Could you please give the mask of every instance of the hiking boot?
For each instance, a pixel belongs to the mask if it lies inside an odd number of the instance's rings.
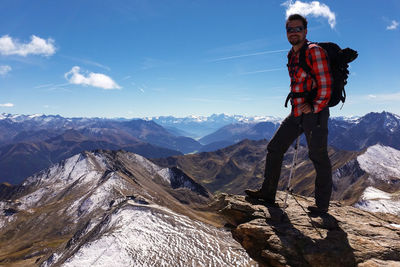
[[[246,189],[245,192],[250,198],[258,199],[262,200],[268,204],[274,206],[276,205],[275,200],[270,199],[266,198],[264,193],[260,190],[256,190]]]
[[[307,208],[311,213],[318,214],[326,214],[328,212],[328,208],[321,208],[317,206],[313,205],[312,206],[308,206]]]

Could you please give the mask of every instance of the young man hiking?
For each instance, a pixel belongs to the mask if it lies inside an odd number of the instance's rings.
[[[332,87],[332,80],[326,51],[316,44],[308,43],[306,38],[307,32],[307,21],[303,16],[297,14],[287,17],[286,26],[287,38],[292,47],[288,55],[288,68],[291,81],[291,90],[290,97],[292,108],[290,115],[284,120],[275,134],[268,144],[264,180],[260,190],[245,190],[246,195],[253,198],[262,199],[269,204],[274,205],[277,188],[284,154],[296,138],[303,133],[305,134],[309,151],[309,157],[313,163],[316,171],[315,190],[316,205],[308,207],[311,212],[324,213],[328,211],[332,188],[332,169],[327,150],[328,125],[329,111],[328,103],[331,95]],[[305,60],[310,69],[309,73],[299,66],[300,49],[305,49]],[[307,92],[317,92],[308,97]]]

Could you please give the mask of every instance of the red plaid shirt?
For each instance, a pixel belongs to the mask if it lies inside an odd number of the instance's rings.
[[[288,65],[289,75],[291,79],[291,92],[295,92],[299,93],[309,91],[314,88],[318,88],[316,97],[313,102],[314,113],[318,113],[327,106],[331,95],[332,85],[332,78],[330,70],[326,51],[316,44],[311,43],[305,53],[306,62],[311,68],[311,73],[315,76],[316,82],[312,77],[312,76],[302,69],[299,65],[299,52],[294,53],[293,48],[290,51],[288,55]],[[302,115],[299,105],[306,102],[305,98],[291,98],[292,110],[295,117]]]

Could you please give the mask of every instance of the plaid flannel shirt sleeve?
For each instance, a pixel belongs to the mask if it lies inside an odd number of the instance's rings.
[[[322,48],[318,46],[314,46],[306,51],[309,51],[308,56],[306,54],[306,60],[309,60],[308,65],[311,66],[311,72],[315,78],[317,85],[317,95],[314,101],[314,112],[317,113],[323,109],[328,106],[332,90],[332,83],[333,79],[331,74],[326,51]]]

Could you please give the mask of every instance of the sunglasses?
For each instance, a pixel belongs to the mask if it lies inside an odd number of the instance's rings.
[[[303,26],[299,26],[297,27],[287,27],[286,29],[287,33],[296,33],[300,32],[304,30],[304,27]]]

